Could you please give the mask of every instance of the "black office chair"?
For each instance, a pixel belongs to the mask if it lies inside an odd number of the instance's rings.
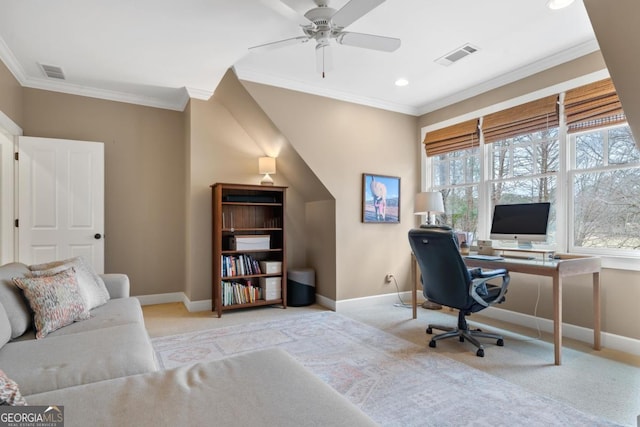
[[[432,337],[429,346],[435,349],[437,341],[458,336],[461,343],[467,340],[477,347],[476,356],[484,357],[484,346],[474,337],[479,337],[496,339],[498,347],[504,345],[503,336],[469,329],[466,320],[466,316],[503,301],[510,279],[507,269],[485,270],[478,268],[468,269],[459,251],[458,242],[451,228],[444,226],[424,226],[409,231],[409,241],[422,275],[421,279],[424,296],[430,301],[459,310],[457,328],[429,324],[426,331],[430,335],[433,329],[448,331]],[[502,283],[498,286],[487,283],[490,279],[501,279]]]

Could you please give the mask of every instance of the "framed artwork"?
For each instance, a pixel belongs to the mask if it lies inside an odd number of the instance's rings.
[[[362,177],[362,222],[367,223],[400,223],[400,178],[391,176],[380,175],[364,173]]]

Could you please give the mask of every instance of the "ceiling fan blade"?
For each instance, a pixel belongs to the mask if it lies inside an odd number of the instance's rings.
[[[323,78],[325,77],[325,72],[331,71],[333,68],[333,62],[332,53],[330,45],[316,45],[316,68],[319,73],[321,73]]]
[[[305,26],[310,24],[310,21],[303,15],[306,11],[304,7],[292,0],[260,0],[263,4],[289,20],[297,23],[298,25]]]
[[[333,15],[332,22],[339,27],[344,28],[357,20],[384,2],[386,0],[351,0]]]
[[[370,49],[388,52],[392,52],[398,49],[401,44],[401,40],[396,38],[387,37],[367,34],[350,32],[342,32],[337,38],[337,42],[341,44],[346,45]]]
[[[292,45],[301,43],[305,43],[309,41],[309,37],[305,36],[299,36],[297,37],[291,38],[254,46],[249,48],[249,50],[265,50],[265,51],[278,49],[284,47]]]

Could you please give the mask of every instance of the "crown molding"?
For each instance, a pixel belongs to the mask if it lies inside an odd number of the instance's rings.
[[[334,99],[414,116],[420,116],[527,77],[537,73],[596,51],[599,49],[596,39],[592,39],[585,42],[502,75],[464,90],[419,107],[388,102],[371,97],[361,96],[311,85],[295,80],[285,79],[250,69],[233,67],[239,79]],[[190,98],[208,100],[215,91],[189,87],[179,88],[171,99],[136,95],[129,93],[94,88],[50,79],[29,77],[1,36],[0,38],[0,58],[22,86],[32,88],[76,95],[178,111],[183,111]]]
[[[143,96],[122,92],[95,88],[64,82],[50,81],[52,80],[41,78],[28,78],[21,84],[25,87],[56,92],[87,97],[113,101],[133,104],[163,109],[167,109],[177,111],[183,111],[186,104],[184,100],[184,89],[176,89],[178,96],[171,100],[160,98]]]
[[[340,91],[328,89],[306,84],[299,81],[289,79],[285,79],[259,72],[255,70],[241,68],[233,67],[238,79],[282,88],[314,95],[321,96],[338,100],[367,106],[400,113],[416,116],[419,114],[418,109],[411,106],[388,102],[373,98],[354,95]]]
[[[195,88],[189,87],[185,87],[185,89],[189,97],[192,98],[206,101],[210,99],[214,92],[215,91],[204,89]]]
[[[2,37],[0,37],[0,58],[9,70],[23,87],[26,80],[26,75],[22,67]]]
[[[459,102],[530,76],[594,52],[600,49],[596,39],[592,39],[587,41],[514,70],[465,90],[424,105],[418,109],[418,115],[423,115]]]
[[[100,89],[73,84],[63,81],[59,81],[42,78],[28,77],[17,59],[2,37],[0,37],[0,58],[22,87],[32,88],[62,93],[107,100],[178,111],[183,111],[188,101],[188,95],[185,89],[177,89],[182,92],[174,99],[167,99],[152,97],[147,97],[123,92]]]

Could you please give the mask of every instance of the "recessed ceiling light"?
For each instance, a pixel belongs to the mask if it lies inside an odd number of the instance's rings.
[[[573,0],[549,0],[547,3],[547,7],[553,10],[561,9],[567,7],[575,1]]]
[[[409,83],[410,82],[406,79],[404,78],[400,78],[395,81],[395,85],[400,87],[407,86]]]

